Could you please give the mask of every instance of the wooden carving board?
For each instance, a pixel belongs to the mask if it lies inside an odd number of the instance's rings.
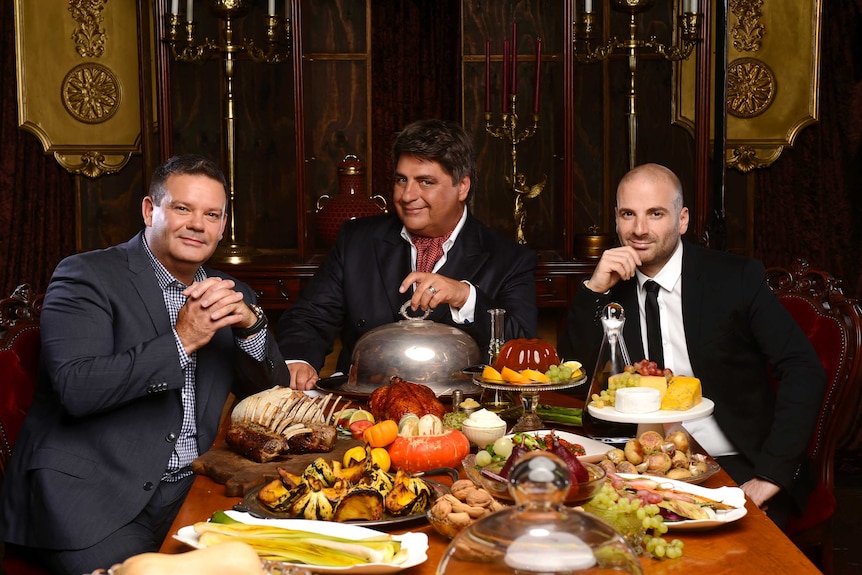
[[[277,467],[281,467],[299,475],[308,465],[320,456],[328,460],[336,460],[341,461],[345,452],[352,447],[363,444],[363,442],[339,436],[332,451],[327,453],[312,453],[288,456],[287,458],[266,463],[257,463],[233,451],[226,444],[221,443],[199,457],[191,464],[195,473],[208,476],[218,483],[225,485],[225,495],[232,497],[243,497],[249,490],[278,477]]]

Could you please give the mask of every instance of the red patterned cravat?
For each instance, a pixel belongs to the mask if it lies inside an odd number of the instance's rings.
[[[451,235],[451,231],[444,236],[436,237],[428,237],[415,235],[411,235],[412,240],[417,249],[416,267],[416,271],[432,273],[435,263],[443,256],[443,244]]]

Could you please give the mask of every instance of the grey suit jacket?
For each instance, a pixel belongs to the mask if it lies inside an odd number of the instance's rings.
[[[399,235],[403,225],[395,214],[347,220],[342,226],[336,244],[297,302],[281,316],[277,331],[279,344],[285,359],[303,359],[319,370],[339,333],[342,345],[337,368],[347,374],[355,343],[363,334],[377,327],[403,319],[398,312],[403,303],[411,298],[411,292],[398,293],[399,284],[411,272],[410,245]],[[536,337],[537,315],[534,277],[536,257],[533,252],[493,232],[468,213],[466,222],[438,273],[451,278],[470,281],[476,288],[475,323],[455,326],[468,332],[477,342],[482,353],[487,351],[490,335],[490,318],[487,309],[505,308],[505,338]],[[444,305],[436,308],[427,319],[454,326],[449,307]]]
[[[764,282],[764,266],[758,261],[684,242],[682,270],[682,301],[685,336],[694,375],[701,380],[704,395],[715,402],[715,418],[722,430],[754,467],[756,474],[770,479],[792,494],[797,505],[802,508],[815,481],[805,456],[816,422],[825,389],[826,377],[818,356],[799,326]],[[596,294],[583,286],[579,288],[569,314],[567,333],[561,345],[561,354],[581,360],[592,371],[603,335],[599,315],[605,304],[612,301],[620,303],[627,312],[623,335],[632,362],[645,358],[640,332],[636,278],[616,284],[608,294]],[[770,383],[771,377],[778,381],[776,393]]]
[[[181,391],[184,379],[168,313],[157,281],[138,234],[127,243],[104,250],[69,256],[57,266],[48,289],[41,317],[41,368],[34,401],[13,450],[13,457],[0,494],[0,537],[9,542],[32,547],[78,549],[90,546],[136,517],[152,496],[165,469],[182,423]],[[207,451],[215,439],[222,410],[230,392],[242,393],[289,382],[289,376],[271,336],[264,361],[258,362],[236,347],[230,328],[224,328],[197,355],[196,390],[196,416],[199,453]],[[250,303],[256,298],[248,286],[236,283]],[[229,276],[207,268],[207,275]]]

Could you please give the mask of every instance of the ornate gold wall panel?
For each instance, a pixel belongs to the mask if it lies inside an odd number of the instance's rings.
[[[729,0],[727,40],[728,56],[728,78],[726,108],[727,137],[726,164],[744,173],[773,164],[786,146],[792,146],[797,134],[806,126],[818,120],[821,0]],[[693,133],[694,125],[696,61],[691,59],[679,63],[675,69],[674,122],[682,125]]]
[[[70,172],[94,177],[119,171],[128,161],[131,154],[140,152],[140,101],[139,96],[137,27],[135,2],[126,0],[15,0],[16,47],[19,115],[19,126],[37,135],[47,153],[53,153],[58,162]]]

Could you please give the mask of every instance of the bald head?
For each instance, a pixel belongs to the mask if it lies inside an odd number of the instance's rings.
[[[622,177],[618,185],[617,192],[617,201],[619,201],[619,193],[621,189],[628,187],[637,187],[641,186],[658,187],[672,190],[672,204],[677,216],[681,211],[684,204],[682,186],[680,180],[673,171],[661,165],[653,163],[649,163],[635,167]]]
[[[623,177],[617,189],[615,210],[617,231],[622,246],[632,248],[640,257],[639,269],[649,277],[655,277],[675,252],[688,225],[688,209],[683,206],[681,183],[671,170],[656,164],[645,164],[632,170]]]

